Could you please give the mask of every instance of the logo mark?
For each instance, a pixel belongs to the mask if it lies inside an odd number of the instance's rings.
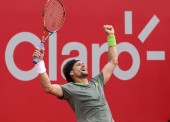
[[[119,67],[120,66],[117,66],[114,72],[117,77],[122,80],[128,80],[134,77],[137,73],[140,67],[140,56],[138,51],[135,46],[130,43],[126,42],[122,42],[117,45],[118,51],[118,55],[123,52],[128,52],[132,57],[132,61],[133,63],[131,67],[126,71],[121,70]],[[159,18],[155,15],[153,15],[153,16],[145,26],[139,34],[138,37],[142,44],[146,41],[147,37],[151,35],[151,33],[159,23],[160,22]],[[155,50],[157,51],[146,51],[146,59],[149,60],[155,61],[160,60],[165,60],[165,51]],[[124,18],[125,16],[125,34],[128,35],[133,34],[133,30],[132,29],[133,25],[132,18],[132,11],[125,11]]]

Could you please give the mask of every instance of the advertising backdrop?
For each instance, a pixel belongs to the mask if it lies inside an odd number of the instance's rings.
[[[110,24],[114,26],[117,43],[117,48],[119,56],[119,63],[105,89],[106,97],[112,112],[113,117],[116,122],[168,122],[170,119],[170,49],[170,23],[170,13],[169,0],[149,0],[145,1],[141,0],[62,0],[66,10],[66,20],[61,30],[52,36],[50,38],[45,45],[45,59],[48,74],[52,83],[63,84],[66,82],[61,73],[62,66],[69,58],[79,58],[87,65],[90,76],[89,79],[97,74],[107,62],[107,39],[103,29],[103,24]],[[2,0],[0,6],[0,43],[0,118],[0,122],[75,122],[76,120],[74,113],[66,102],[44,92],[42,88],[33,63],[32,64],[34,50],[39,44],[42,34],[42,20],[41,13],[46,0],[12,0],[8,1]]]

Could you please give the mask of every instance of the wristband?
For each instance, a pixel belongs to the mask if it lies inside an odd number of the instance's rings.
[[[115,35],[108,35],[107,37],[108,41],[108,45],[109,47],[112,46],[112,47],[116,46],[116,40]]]
[[[46,72],[45,64],[43,60],[39,62],[36,64],[36,70],[38,74],[42,74],[42,73]]]

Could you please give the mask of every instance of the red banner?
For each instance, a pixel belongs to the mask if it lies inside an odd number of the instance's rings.
[[[169,10],[170,0],[163,0],[132,1],[123,0],[100,0],[72,1],[62,0],[66,10],[66,19],[62,28],[57,33],[50,37],[49,41],[45,44],[45,60],[48,73],[52,83],[62,84],[66,83],[61,73],[61,69],[63,65],[68,59],[73,57],[81,59],[87,66],[90,74],[89,79],[98,73],[107,61],[107,54],[106,35],[103,31],[102,25],[107,24],[113,24],[117,41],[117,46],[119,57],[119,63],[114,72],[110,80],[105,87],[105,93],[113,115],[115,122],[167,122],[170,118],[170,76],[169,78],[170,61],[169,34],[170,30],[169,25],[170,15],[168,14]],[[62,101],[51,95],[46,94],[42,88],[34,68],[32,54],[36,46],[38,46],[42,35],[42,19],[41,14],[45,1],[35,1],[31,0],[27,1],[19,0],[13,1],[1,1],[0,8],[1,21],[0,41],[1,39],[0,50],[0,66],[1,98],[0,119],[4,122],[61,122],[75,122],[76,120],[74,113],[66,102]]]

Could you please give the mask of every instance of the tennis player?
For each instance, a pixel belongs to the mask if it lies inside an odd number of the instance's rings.
[[[43,87],[46,92],[55,96],[62,100],[67,100],[73,111],[75,112],[76,116],[77,122],[114,122],[110,108],[105,97],[103,88],[109,80],[113,73],[113,71],[118,63],[118,59],[116,47],[116,41],[114,33],[114,28],[110,25],[105,25],[103,26],[105,33],[106,31],[108,42],[108,54],[109,58],[108,62],[103,68],[99,74],[94,77],[90,80],[88,80],[88,75],[89,75],[86,67],[82,61],[75,59],[73,59],[69,61],[64,65],[63,69],[63,73],[68,83],[62,85],[56,84],[51,84],[48,75],[47,76],[45,65],[43,60],[44,54],[44,50],[41,51],[37,49],[34,51],[33,56],[35,56],[39,57],[39,61],[36,65],[36,68],[39,75],[40,81]]]

